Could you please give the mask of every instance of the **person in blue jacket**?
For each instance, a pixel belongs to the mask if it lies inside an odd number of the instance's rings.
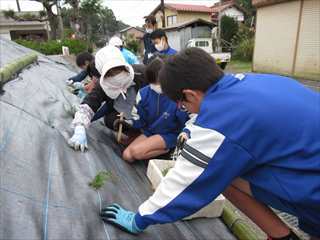
[[[136,99],[136,104],[132,111],[132,119],[125,121],[126,125],[130,125],[132,128],[141,130],[141,135],[136,138],[123,152],[123,159],[130,162],[137,160],[144,160],[164,154],[175,147],[179,133],[180,133],[189,117],[186,111],[182,111],[178,108],[176,103],[163,94],[158,79],[158,73],[164,63],[165,56],[157,56],[154,60],[147,65],[145,72],[145,80],[149,85],[139,90]],[[115,129],[117,129],[120,122],[120,120],[115,123]]]
[[[151,38],[154,45],[157,50],[157,52],[163,55],[173,55],[177,53],[177,51],[169,46],[168,39],[165,32],[161,29],[157,29],[151,33]]]
[[[123,41],[117,36],[113,36],[109,41],[109,45],[112,46],[119,48],[121,52],[127,63],[131,65],[135,64],[139,64],[138,58],[136,57],[134,53],[133,53],[127,49],[123,47]]]
[[[167,174],[152,196],[142,204],[137,212],[131,212],[115,204],[102,208],[101,218],[132,233],[140,233],[150,225],[174,222],[196,212],[211,202],[221,193],[250,218],[272,239],[298,239],[285,223],[269,208],[271,207],[298,217],[299,227],[314,239],[320,239],[320,94],[287,77],[269,74],[224,74],[209,54],[198,48],[188,48],[169,59],[159,73],[162,91],[171,99],[187,108],[190,112],[198,114],[194,122],[187,126],[190,138],[186,141],[181,154],[178,158],[175,165]]]
[[[145,31],[146,31],[143,37],[144,49],[144,53],[143,64],[147,65],[150,61],[151,58],[156,51],[154,44],[152,42],[151,37],[151,33],[155,30],[157,26],[157,22],[155,17],[152,15],[151,15],[144,17],[145,19]]]

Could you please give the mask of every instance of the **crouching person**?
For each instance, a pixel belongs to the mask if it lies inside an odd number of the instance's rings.
[[[128,125],[133,128],[141,130],[141,135],[136,138],[123,152],[123,159],[130,162],[137,160],[146,160],[166,153],[176,146],[177,137],[183,128],[188,118],[188,114],[178,108],[176,103],[171,100],[166,96],[162,94],[161,88],[158,79],[158,72],[164,64],[164,57],[157,56],[152,62],[147,65],[145,73],[145,81],[150,84],[143,88],[138,92],[136,100],[136,105],[133,109],[132,115],[133,119],[131,120],[127,120],[122,123]],[[117,120],[115,128],[117,129],[121,120]]]
[[[74,134],[68,142],[70,146],[76,150],[84,151],[87,147],[86,128],[88,128],[92,120],[103,116],[104,118],[106,126],[112,129],[114,122],[117,118],[117,116],[121,111],[127,119],[131,119],[132,106],[134,106],[137,92],[143,84],[143,71],[144,67],[141,65],[130,65],[126,62],[118,48],[111,46],[107,46],[98,51],[95,57],[95,66],[97,70],[101,75],[99,80],[91,92],[84,99],[75,115],[72,125],[74,129]],[[100,117],[94,116],[96,112]],[[101,109],[101,107],[104,102],[105,103]]]

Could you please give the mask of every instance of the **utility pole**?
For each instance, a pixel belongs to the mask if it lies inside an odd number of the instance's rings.
[[[165,13],[164,0],[161,0],[161,5],[162,19],[162,27],[165,28]]]
[[[16,1],[18,12],[21,12],[20,3],[19,5],[19,0],[16,0]]]
[[[219,10],[218,15],[218,40],[217,38],[218,42],[217,40],[218,44],[218,51],[220,52],[222,51],[221,44],[221,13]],[[221,4],[221,0],[220,1],[219,3],[221,7],[222,2]]]

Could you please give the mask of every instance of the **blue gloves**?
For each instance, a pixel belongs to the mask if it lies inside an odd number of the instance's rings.
[[[69,146],[73,148],[77,151],[77,150],[81,150],[83,152],[88,148],[87,144],[87,140],[86,136],[85,127],[81,125],[78,125],[75,127],[74,134],[68,141]]]
[[[102,209],[100,215],[103,221],[110,223],[124,231],[135,234],[142,232],[142,230],[138,228],[136,224],[134,219],[135,215],[135,213],[126,210],[121,207],[120,205],[116,204],[112,204]]]

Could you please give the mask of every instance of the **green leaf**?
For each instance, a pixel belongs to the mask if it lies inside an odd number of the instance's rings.
[[[114,179],[112,173],[109,171],[100,171],[88,185],[94,189],[94,190],[98,190],[102,187],[103,187],[106,182],[111,179],[111,180]]]

